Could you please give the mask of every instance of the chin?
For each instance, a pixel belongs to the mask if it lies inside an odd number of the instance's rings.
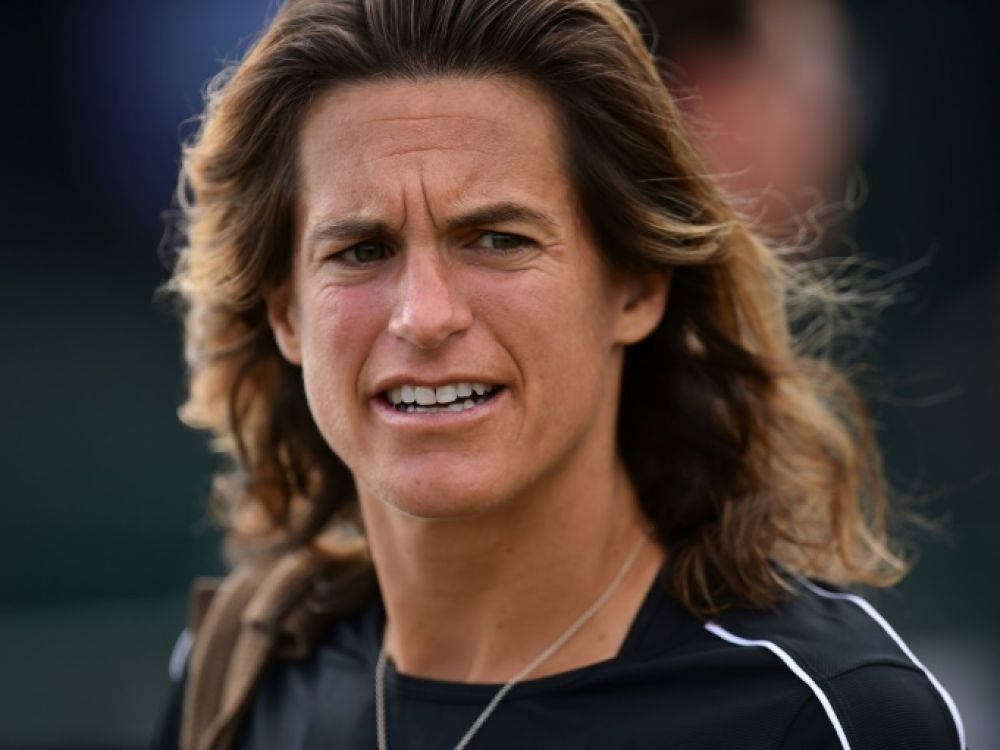
[[[458,518],[483,514],[502,504],[505,493],[498,492],[496,488],[480,481],[470,482],[467,470],[463,475],[450,477],[437,474],[429,478],[416,478],[412,475],[400,477],[400,482],[381,482],[375,494],[385,503],[408,515],[419,518],[434,519]]]

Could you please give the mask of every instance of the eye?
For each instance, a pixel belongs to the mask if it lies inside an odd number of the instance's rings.
[[[495,232],[485,232],[478,237],[472,246],[495,251],[500,253],[511,252],[530,246],[534,244],[531,240],[519,235],[509,233]]]
[[[332,260],[349,265],[368,265],[389,258],[393,251],[388,245],[378,242],[361,242],[332,256]]]

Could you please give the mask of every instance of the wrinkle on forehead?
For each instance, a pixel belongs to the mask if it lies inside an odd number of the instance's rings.
[[[307,123],[318,118],[327,121],[324,141],[302,144],[310,151],[327,151],[327,146],[337,149],[342,157],[362,150],[370,157],[438,149],[462,150],[471,149],[481,153],[506,152],[520,125],[529,128],[542,117],[551,125],[555,120],[548,97],[532,83],[515,78],[445,78],[417,82],[407,81],[365,82],[334,88],[318,100],[306,117]],[[557,150],[558,133],[551,132],[535,144],[539,153]],[[371,95],[378,89],[391,92],[398,91],[399,95]],[[419,98],[406,95],[416,89],[422,91]],[[483,115],[484,108],[497,116]],[[465,83],[482,84],[464,88]]]
[[[496,151],[486,151],[482,149],[427,146],[421,147],[401,148],[398,150],[380,154],[374,157],[376,159],[381,159],[412,154],[426,153],[444,151],[451,153],[458,153],[465,152],[492,155]]]
[[[470,152],[484,154],[495,154],[503,150],[503,144],[509,142],[509,136],[497,122],[486,119],[450,116],[446,117],[398,118],[365,120],[351,125],[341,134],[358,146],[352,150],[359,156],[376,159],[399,155],[434,152],[455,153]]]
[[[424,212],[435,221],[452,206],[487,201],[548,202],[567,187],[561,161],[561,137],[550,102],[541,90],[514,80],[497,87],[497,80],[446,80],[422,82],[372,82],[334,89],[316,103],[304,121],[299,147],[302,164],[300,200],[308,194],[304,217],[309,224],[325,215],[349,212],[380,213],[385,221],[396,226],[408,207],[407,193],[424,205]]]
[[[404,122],[415,121],[427,121],[447,119],[462,119],[476,121],[493,124],[494,120],[490,118],[478,117],[471,115],[451,115],[435,114],[422,116],[415,115],[411,116],[374,117],[364,122],[391,122],[400,121]]]

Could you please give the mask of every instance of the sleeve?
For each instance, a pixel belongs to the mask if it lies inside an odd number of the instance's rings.
[[[852,750],[966,750],[959,747],[958,732],[950,713],[937,691],[922,672],[913,668],[892,664],[874,664],[856,668],[831,678],[823,686]],[[787,731],[780,750],[841,750],[842,745],[834,728],[833,721],[816,698],[812,697],[806,701]]]

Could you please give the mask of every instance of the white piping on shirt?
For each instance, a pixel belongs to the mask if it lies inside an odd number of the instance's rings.
[[[957,705],[944,687],[914,654],[898,634],[874,607],[866,600],[856,595],[829,591],[818,586],[807,579],[799,577],[800,584],[822,598],[848,600],[860,608],[882,627],[902,651],[915,665],[921,669],[933,687],[937,690],[948,709],[957,731],[959,740],[959,747],[963,750],[967,747],[964,726]]]
[[[186,665],[193,643],[193,637],[189,629],[185,628],[178,637],[173,647],[169,661],[168,673],[172,682],[179,683],[183,677]]]
[[[842,750],[850,750],[850,745],[840,721],[835,712],[827,696],[811,676],[783,649],[773,642],[768,640],[754,640],[742,638],[730,632],[713,622],[708,622],[703,626],[707,630],[722,639],[733,644],[746,647],[763,647],[775,654],[790,670],[810,688],[824,709],[834,729],[841,744]]]

